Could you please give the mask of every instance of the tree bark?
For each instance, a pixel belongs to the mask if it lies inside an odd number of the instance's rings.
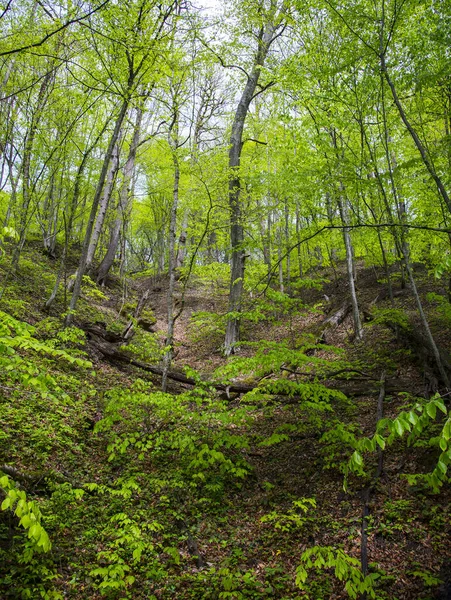
[[[55,284],[51,294],[44,307],[48,310],[51,306],[56,298],[60,284],[66,269],[66,262],[68,250],[72,233],[75,212],[77,208],[80,194],[80,189],[83,176],[89,157],[105,131],[108,123],[107,120],[92,144],[84,153],[76,174],[72,198],[69,208],[69,218],[65,222],[65,241],[60,266]]]
[[[240,168],[240,162],[243,143],[243,133],[246,117],[255,94],[263,65],[275,36],[276,28],[272,21],[261,27],[258,38],[258,47],[252,71],[249,75],[235,113],[230,139],[229,162],[230,177],[229,182],[230,229],[231,251],[231,278],[228,311],[232,315],[228,318],[224,346],[224,355],[228,356],[236,352],[239,339],[240,322],[239,315],[241,309],[245,264],[244,234],[242,218],[242,208],[240,198],[241,189]]]
[[[119,135],[112,152],[111,163],[107,174],[106,181],[102,196],[99,205],[99,209],[92,233],[88,248],[86,260],[86,269],[88,272],[91,268],[98,243],[103,227],[106,215],[112,194],[115,180],[119,165],[119,156],[120,152],[119,147]]]
[[[178,107],[176,107],[172,126],[170,131],[169,138],[170,145],[172,149],[172,156],[174,169],[173,192],[169,232],[169,283],[167,300],[168,322],[166,345],[167,349],[163,359],[162,387],[162,391],[166,393],[168,373],[171,365],[173,354],[174,332],[175,323],[174,310],[174,298],[176,278],[176,238],[177,216],[179,197],[180,171],[179,159],[177,154],[179,141]]]
[[[124,169],[123,181],[121,186],[118,213],[112,229],[109,245],[105,255],[99,267],[97,278],[97,283],[103,283],[109,272],[113,264],[119,245],[120,235],[126,221],[130,207],[132,196],[132,184],[135,167],[136,154],[139,142],[143,112],[141,107],[137,107],[137,111],[133,137],[131,143],[127,160]]]
[[[359,342],[363,336],[363,329],[361,321],[355,285],[354,270],[354,260],[352,242],[350,234],[348,213],[346,204],[347,200],[342,197],[339,201],[339,206],[342,222],[344,226],[343,233],[346,251],[346,259],[348,279],[352,306],[355,339]]]
[[[18,265],[20,256],[26,237],[28,226],[29,208],[31,200],[31,164],[34,141],[39,123],[45,106],[49,96],[48,90],[54,78],[55,71],[51,70],[45,76],[40,87],[38,95],[36,108],[32,116],[30,126],[26,135],[21,172],[22,176],[22,205],[20,210],[19,223],[19,239],[14,251],[12,258],[12,270],[16,272]]]
[[[127,95],[123,100],[121,106],[109,144],[103,163],[92,205],[84,239],[82,251],[77,271],[73,290],[69,307],[69,311],[66,317],[66,325],[70,325],[73,319],[73,315],[81,290],[82,280],[86,270],[88,251],[94,224],[101,196],[113,151],[117,143],[129,103],[129,98]]]

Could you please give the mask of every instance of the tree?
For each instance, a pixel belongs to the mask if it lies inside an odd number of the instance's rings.
[[[114,127],[104,159],[92,204],[83,244],[81,256],[76,275],[66,323],[71,323],[76,306],[81,290],[82,281],[88,265],[88,257],[93,229],[110,162],[121,132],[124,120],[130,104],[136,93],[149,78],[149,71],[157,60],[159,45],[164,38],[165,29],[170,17],[178,5],[177,1],[164,5],[148,0],[142,0],[130,6],[116,7],[111,11],[110,19],[107,24],[111,32],[111,37],[103,38],[112,43],[114,49],[121,51],[122,64],[126,66],[126,77],[121,80],[114,77],[117,72],[116,55],[107,47],[109,51],[106,56],[109,62],[107,70],[111,78],[111,83],[116,88],[120,98],[119,107]],[[116,30],[117,18],[123,18],[126,26],[121,32]],[[99,51],[99,59],[103,65],[108,65]]]
[[[269,85],[258,87],[262,69],[271,46],[284,30],[284,20],[287,9],[286,2],[280,7],[276,1],[272,0],[267,9],[262,1],[257,7],[256,13],[258,17],[257,23],[253,25],[253,36],[256,46],[254,57],[250,66],[251,70],[246,76],[246,82],[236,109],[231,129],[230,139],[229,160],[228,164],[230,169],[229,190],[231,261],[231,276],[228,311],[230,315],[228,319],[224,345],[224,354],[228,356],[236,351],[239,338],[240,317],[246,256],[241,199],[241,189],[240,164],[243,145],[243,132],[246,119],[252,100]],[[240,8],[245,10],[250,7],[244,2]]]

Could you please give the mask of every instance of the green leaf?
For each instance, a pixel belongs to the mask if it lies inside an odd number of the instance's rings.
[[[430,419],[435,419],[437,410],[437,405],[431,402],[426,405],[426,410],[427,414],[432,418]]]
[[[394,426],[396,431],[400,438],[401,437],[402,437],[404,433],[404,430],[402,422],[398,419],[397,418],[394,422]]]
[[[381,449],[384,450],[386,446],[386,443],[384,439],[381,435],[377,434],[376,434],[374,439]]]
[[[360,467],[363,466],[363,459],[361,455],[358,451],[355,451],[352,456],[351,459],[352,463],[353,462]]]

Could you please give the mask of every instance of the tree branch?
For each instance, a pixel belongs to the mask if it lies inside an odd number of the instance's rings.
[[[53,31],[45,35],[40,41],[18,48],[2,52],[0,52],[0,56],[5,56],[15,54],[29,49],[38,47],[42,45],[52,37],[61,31],[65,29],[71,25],[79,22],[89,17],[103,8],[107,4],[109,3],[109,0],[104,0],[104,2],[96,8],[91,11],[80,17],[74,18],[67,21],[62,25]]]

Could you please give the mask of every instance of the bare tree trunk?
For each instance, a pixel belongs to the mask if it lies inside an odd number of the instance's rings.
[[[105,219],[106,214],[112,194],[115,180],[119,165],[119,136],[112,153],[111,162],[106,179],[105,185],[101,199],[99,203],[99,209],[88,248],[86,260],[86,270],[90,271],[98,243]]]
[[[178,110],[177,108],[174,117],[173,128],[170,134],[170,141],[172,148],[172,153],[174,169],[173,196],[169,232],[169,284],[167,300],[168,316],[168,325],[166,341],[166,345],[167,349],[163,361],[162,386],[162,391],[165,392],[167,388],[167,379],[173,356],[174,328],[175,324],[174,311],[174,297],[176,278],[176,237],[177,215],[179,199],[180,169],[179,161],[177,153],[178,145]]]
[[[353,250],[349,227],[349,219],[347,210],[346,199],[342,197],[339,201],[339,207],[341,219],[344,226],[343,233],[346,251],[346,259],[348,280],[351,298],[354,327],[355,340],[359,341],[363,338],[363,329],[361,321],[355,285],[354,270],[354,263]]]
[[[268,224],[265,231],[265,211],[263,206],[257,201],[257,206],[259,210],[261,217],[258,221],[262,247],[264,264],[267,266],[268,274],[269,278],[271,274],[271,260],[270,237],[270,221],[269,212],[266,220]]]
[[[20,256],[26,237],[28,227],[29,213],[29,208],[31,200],[31,177],[30,173],[32,156],[34,141],[40,119],[49,95],[48,91],[54,76],[54,70],[50,70],[45,76],[40,87],[38,95],[36,108],[33,114],[29,128],[26,137],[21,171],[22,177],[22,205],[20,210],[19,225],[19,239],[14,251],[11,264],[13,271],[17,270]]]
[[[291,295],[291,258],[290,247],[289,224],[289,208],[287,199],[285,197],[285,239],[286,265],[286,288],[287,294]]]
[[[440,177],[436,171],[434,165],[418,135],[408,118],[401,103],[394,84],[391,78],[387,67],[386,58],[387,47],[384,39],[385,35],[385,5],[383,1],[382,6],[382,13],[380,21],[379,38],[379,53],[381,78],[382,76],[389,86],[394,103],[398,111],[399,115],[419,152],[424,165],[435,183],[440,196],[445,203],[451,213],[451,200],[445,187]]]
[[[186,211],[184,215],[183,220],[181,231],[179,238],[178,246],[176,254],[175,269],[179,269],[183,266],[185,259],[186,255],[187,239],[188,217],[188,212]]]
[[[81,292],[81,286],[83,277],[86,271],[88,250],[99,203],[113,152],[118,140],[124,119],[128,108],[129,100],[127,95],[123,100],[115,125],[103,163],[92,205],[84,239],[81,257],[77,271],[68,313],[66,319],[66,325],[70,325],[72,321],[77,302]]]
[[[46,310],[50,308],[56,298],[63,275],[66,273],[66,262],[69,245],[72,233],[74,219],[79,200],[81,183],[88,159],[106,129],[108,121],[106,121],[103,127],[94,141],[88,149],[84,153],[78,169],[74,184],[74,189],[71,202],[69,208],[69,217],[67,221],[64,215],[65,229],[65,241],[60,266],[55,284],[51,294],[45,305]]]
[[[408,119],[406,114],[397,94],[394,84],[388,72],[385,60],[385,56],[384,53],[381,57],[381,70],[390,88],[394,102],[398,110],[400,116],[415,144],[421,156],[424,165],[434,181],[437,187],[439,194],[444,201],[450,212],[451,212],[451,200],[446,189],[431,160],[427,153],[426,149],[415,130]]]
[[[448,389],[450,388],[450,380],[447,372],[445,368],[438,348],[430,328],[417,288],[410,262],[410,255],[407,243],[404,243],[403,249],[405,265],[413,293],[425,334],[435,359],[438,370],[442,378],[443,382]]]
[[[232,313],[227,322],[224,349],[225,356],[229,356],[237,350],[237,344],[239,340],[240,320],[238,315],[241,309],[245,264],[244,233],[242,219],[242,210],[240,198],[241,184],[239,169],[243,142],[243,133],[246,117],[255,94],[261,72],[261,67],[263,66],[271,44],[275,38],[276,28],[272,21],[260,29],[258,37],[258,47],[252,71],[249,75],[235,113],[230,140],[229,161],[230,176],[229,181],[230,235],[232,256],[231,265],[231,277],[228,312]]]
[[[339,189],[340,195],[338,199],[338,206],[341,219],[343,226],[343,234],[345,246],[347,270],[350,293],[352,306],[354,329],[354,333],[356,341],[360,341],[363,336],[363,329],[360,316],[355,284],[355,263],[352,242],[350,234],[349,223],[348,200],[345,193],[345,187],[341,179],[339,182]],[[329,132],[331,137],[337,160],[340,166],[343,159],[343,151],[339,147],[337,141],[337,137],[341,138],[333,128]]]
[[[297,246],[298,264],[299,276],[301,280],[303,277],[303,270],[301,250],[301,236],[300,234],[301,228],[300,211],[298,203],[296,206],[296,234]]]
[[[285,290],[284,287],[283,263],[282,246],[282,229],[280,225],[279,225],[277,233],[277,240],[278,262],[278,269],[279,287],[279,291],[283,294]]]
[[[141,107],[136,108],[136,118],[134,130],[127,160],[124,169],[123,181],[121,186],[118,213],[119,213],[114,223],[111,233],[109,245],[105,255],[99,267],[97,279],[97,283],[103,283],[113,264],[119,245],[120,236],[124,223],[127,219],[132,197],[132,186],[135,164],[136,154],[139,142],[143,112]]]
[[[428,322],[417,288],[410,262],[410,252],[408,244],[405,238],[405,234],[401,229],[401,251],[404,263],[418,310],[421,322],[429,344],[434,356],[438,370],[446,387],[450,388],[450,381]],[[384,53],[381,51],[381,77],[384,76],[391,90],[392,95],[401,117],[415,142],[422,156],[424,163],[433,177],[445,203],[451,211],[451,205],[441,182],[434,177],[435,172],[425,152],[425,148],[421,149],[421,142],[412,128],[405,115],[396,93],[394,86],[390,79],[385,63]],[[389,149],[389,135],[386,116],[383,90],[384,84],[381,80],[385,151],[392,193],[395,201],[399,219],[402,223],[406,217],[405,204],[399,197],[399,193],[396,185],[394,173],[394,167],[396,167],[396,159]],[[380,39],[381,48],[383,43],[383,33],[384,21],[382,20]],[[380,180],[380,186],[384,191],[382,180]],[[385,198],[385,190],[383,194]]]

